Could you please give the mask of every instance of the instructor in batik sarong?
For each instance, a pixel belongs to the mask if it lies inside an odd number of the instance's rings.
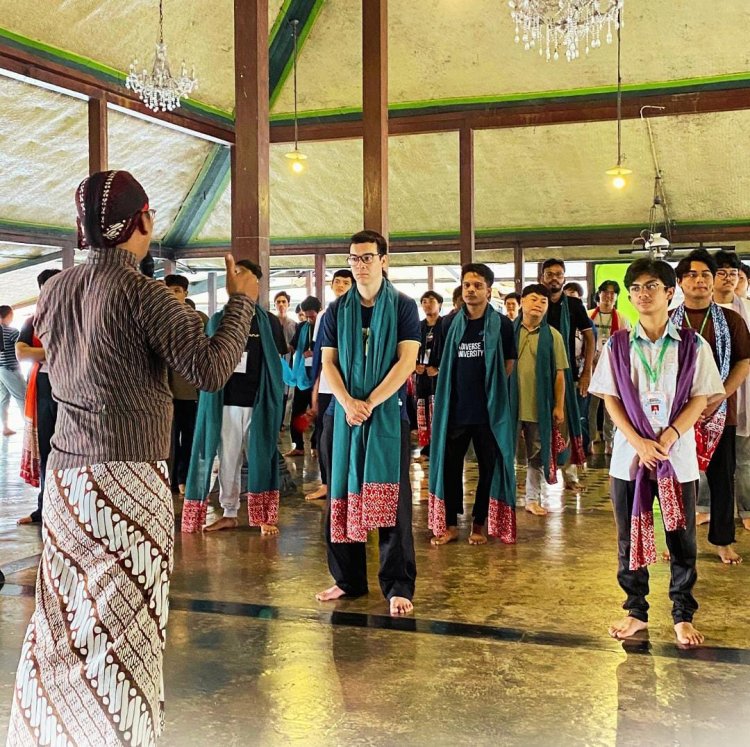
[[[224,385],[239,361],[250,329],[259,288],[256,277],[235,267],[232,256],[226,256],[228,301],[221,323],[212,338],[205,337],[200,318],[162,286],[139,273],[138,265],[149,249],[155,214],[141,185],[126,171],[97,172],[82,182],[76,193],[80,247],[90,249],[87,261],[58,275],[45,285],[36,310],[35,331],[46,352],[51,384],[59,406],[45,486],[42,558],[36,586],[36,607],[22,647],[7,744],[154,745],[163,728],[162,664],[173,553],[174,514],[166,462],[169,453],[172,404],[166,369],[174,369],[200,389],[216,390]]]
[[[412,373],[420,342],[419,321],[415,302],[395,289],[385,276],[388,265],[387,241],[375,231],[362,231],[351,238],[348,260],[357,285],[330,305],[321,326],[322,367],[335,397],[324,418],[324,452],[332,455],[325,531],[329,569],[336,584],[315,596],[320,601],[331,601],[344,596],[354,597],[367,594],[366,545],[368,530],[379,529],[380,562],[379,583],[393,615],[411,612],[416,576],[416,569],[411,522],[410,449],[410,428],[406,411],[405,382]]]

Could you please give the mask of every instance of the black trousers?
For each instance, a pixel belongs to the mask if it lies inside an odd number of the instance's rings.
[[[304,450],[304,433],[296,427],[296,418],[300,415],[304,414],[309,408],[312,402],[312,387],[304,390],[295,387],[292,403],[291,418],[291,436],[295,449]],[[315,434],[313,431],[313,436],[311,440],[312,447],[315,448]]]
[[[173,427],[173,461],[171,474],[173,490],[186,483],[190,462],[193,441],[197,414],[197,401],[191,400],[175,400],[172,401],[174,406]]]
[[[686,529],[672,532],[665,532],[667,545],[671,558],[670,562],[671,572],[669,595],[673,603],[672,614],[674,623],[691,622],[698,605],[691,592],[697,579],[696,564],[697,549],[695,517],[695,509],[697,482],[681,483],[686,523]],[[618,565],[617,580],[627,596],[623,606],[630,616],[647,623],[649,605],[646,598],[649,592],[649,573],[646,567],[633,571],[629,570],[630,544],[630,519],[634,500],[635,482],[611,478],[610,487],[618,538]],[[656,482],[652,482],[653,495],[657,493]]]
[[[322,393],[318,393],[318,407],[316,419],[315,428],[317,434],[322,434],[325,414],[333,397],[333,394]],[[318,438],[318,459],[322,486],[328,484],[328,461],[331,455],[327,451],[322,437]]]
[[[735,508],[735,501],[734,478],[736,467],[736,452],[735,448],[736,434],[736,426],[725,426],[724,431],[705,473],[711,496],[710,507],[710,521],[708,533],[708,541],[712,544],[718,546],[730,545],[736,541],[734,512]]]
[[[472,514],[474,523],[483,526],[487,519],[492,478],[495,464],[502,457],[489,424],[448,427],[444,456],[444,481],[446,520],[447,526],[457,526],[459,514],[463,514],[463,481],[464,461],[470,442],[473,442],[477,459],[479,475]]]
[[[37,429],[40,457],[40,490],[38,496],[38,507],[31,515],[32,520],[36,522],[41,521],[43,505],[43,496],[45,487],[46,467],[51,450],[51,439],[54,433],[57,417],[58,403],[53,399],[49,376],[45,373],[38,373],[37,378]]]
[[[396,527],[378,529],[380,565],[378,577],[381,590],[386,599],[396,596],[413,599],[417,574],[412,531],[412,494],[409,476],[410,456],[410,433],[408,421],[401,421],[401,468]],[[324,528],[329,570],[337,585],[349,596],[360,596],[368,593],[366,561],[366,543],[331,543],[330,521],[331,517],[330,487]],[[329,458],[328,463],[329,475],[333,443],[333,417],[325,416],[321,441],[325,444],[324,449]]]

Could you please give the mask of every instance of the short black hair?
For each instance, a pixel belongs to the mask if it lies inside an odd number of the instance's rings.
[[[302,309],[301,308],[301,304],[298,304],[295,309],[295,313],[299,314]]]
[[[291,299],[290,295],[285,291],[281,291],[277,292],[274,297],[274,304],[279,298],[283,297],[287,299],[287,303],[290,303]]]
[[[462,299],[462,290],[463,290],[461,285],[460,285],[455,288],[454,289],[452,293],[452,300],[454,304],[459,300]]]
[[[0,305],[0,319],[7,317],[13,310],[12,306],[6,305]]]
[[[520,294],[515,292],[511,292],[506,295],[504,301],[513,300],[514,300],[518,303],[520,303],[521,299],[521,295]]]
[[[572,281],[565,284],[563,288],[563,292],[570,290],[575,290],[582,299],[584,295],[584,290],[581,284]]]
[[[169,274],[164,279],[165,285],[168,287],[179,287],[187,292],[189,288],[189,281],[187,277],[179,275],[173,274]]]
[[[428,290],[423,293],[420,299],[420,303],[426,298],[434,298],[441,306],[444,300],[440,294],[433,290]]]
[[[190,306],[192,309],[196,309],[196,306],[194,301],[190,298],[186,298],[185,301],[186,305]]]
[[[604,292],[611,288],[614,292],[619,295],[621,291],[619,283],[615,280],[606,280],[599,284],[597,291],[599,293]]]
[[[321,301],[317,297],[309,296],[304,299],[300,305],[300,309],[305,312],[312,311],[319,312],[322,307]]]
[[[155,262],[153,256],[149,250],[141,261],[139,265],[140,272],[144,275],[149,278],[154,278],[155,270]]]
[[[63,271],[59,269],[46,269],[41,272],[37,277],[37,281],[39,289],[41,289],[47,281],[56,275]]]
[[[675,274],[678,280],[681,280],[686,272],[690,271],[691,265],[693,261],[705,264],[711,272],[714,277],[717,269],[717,264],[715,260],[705,248],[697,248],[681,259],[675,269]]]
[[[543,262],[541,269],[541,273],[545,273],[543,272],[550,267],[557,266],[561,266],[564,272],[565,270],[565,264],[563,260],[559,258],[549,258]]]
[[[740,270],[742,262],[736,252],[731,250],[719,250],[714,255],[714,259],[717,268],[727,268]]]
[[[524,287],[521,294],[521,298],[525,297],[532,294],[537,294],[549,299],[550,295],[550,291],[547,287],[540,283],[534,283]]]
[[[354,234],[350,239],[350,244],[356,244],[375,243],[377,246],[378,255],[383,256],[388,255],[388,245],[386,239],[378,232],[370,230],[364,230]]]
[[[740,269],[746,276],[746,277],[750,278],[750,265],[749,265],[745,263],[741,263],[741,265]]]
[[[263,275],[261,268],[258,264],[248,259],[242,259],[235,262],[236,266],[242,267],[248,270],[254,274],[258,280],[262,279]]]
[[[349,279],[354,284],[354,277],[352,271],[348,269],[339,269],[334,272],[332,277],[332,281],[338,278],[344,278]]]
[[[628,290],[637,278],[644,274],[649,275],[658,279],[668,288],[674,288],[676,285],[676,278],[675,273],[671,266],[665,261],[644,257],[636,260],[630,264],[626,272],[624,280],[624,285]]]
[[[488,265],[481,263],[467,263],[462,266],[461,271],[461,280],[463,280],[466,274],[471,273],[476,274],[482,277],[489,287],[494,283],[494,273]]]

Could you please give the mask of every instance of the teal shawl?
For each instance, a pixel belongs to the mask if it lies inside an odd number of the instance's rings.
[[[281,360],[283,375],[283,381],[286,386],[293,387],[302,390],[308,390],[314,383],[314,379],[312,375],[312,366],[305,366],[305,361],[304,352],[308,345],[308,341],[311,334],[312,326],[311,322],[303,322],[301,328],[291,367],[285,360]]]
[[[555,405],[554,390],[557,370],[554,352],[554,344],[551,330],[545,315],[539,327],[535,366],[535,384],[537,400],[537,418],[541,449],[541,457],[546,481],[550,484],[555,484],[557,480],[557,467],[566,464],[568,451],[558,429],[553,422],[552,414]],[[510,397],[514,413],[514,422],[517,422],[519,401],[518,367],[516,366],[510,378]],[[522,319],[520,315],[514,322],[515,336],[519,359],[522,351],[519,346]]]
[[[395,526],[399,494],[401,437],[399,396],[397,392],[376,408],[368,420],[360,426],[351,426],[347,423],[343,407],[335,400],[332,464],[329,480],[331,501],[331,542],[366,542],[368,529]],[[398,294],[389,280],[385,279],[375,301],[367,342],[363,338],[361,298],[355,285],[340,301],[337,313],[338,349],[339,366],[346,391],[354,398],[365,400],[387,375],[397,357],[397,314]]]
[[[280,358],[274,340],[267,312],[258,305],[255,310],[263,354],[259,384],[254,404],[247,442],[246,454],[248,467],[247,497],[249,525],[275,525],[278,520],[279,490],[279,458],[276,444],[282,419],[283,389]],[[200,391],[197,417],[182,517],[182,532],[200,532],[205,521],[213,464],[220,444],[223,410],[223,389],[215,392]],[[206,332],[210,336],[214,334],[223,316],[223,311],[219,311],[209,321]]]
[[[578,403],[576,383],[573,376],[573,368],[576,360],[568,360],[569,366],[564,372],[565,380],[565,410],[567,417],[568,432],[570,441],[570,452],[566,454],[566,461],[569,456],[571,463],[578,465],[584,464],[586,460],[582,439],[582,425]],[[568,298],[563,292],[561,303],[560,330],[567,353],[570,337],[570,315]]]
[[[489,422],[501,455],[495,464],[491,484],[487,534],[500,538],[505,543],[516,543],[515,495],[516,489],[514,462],[516,435],[516,421],[511,410],[502,344],[500,315],[488,304],[484,317],[484,360]],[[437,537],[447,530],[444,488],[444,458],[453,382],[453,372],[459,344],[464,335],[468,321],[467,314],[463,311],[457,314],[445,339],[436,391],[430,455],[428,526]]]

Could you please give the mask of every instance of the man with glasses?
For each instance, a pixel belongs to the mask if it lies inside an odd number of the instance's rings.
[[[602,350],[612,334],[620,329],[631,329],[630,322],[618,312],[616,305],[620,290],[619,282],[612,280],[605,280],[599,286],[597,294],[597,306],[588,313],[596,331],[596,348],[594,356],[594,368],[598,362]],[[605,454],[611,454],[614,431],[614,427],[601,399],[592,394],[589,407],[589,432],[591,436],[591,444],[597,441],[600,432],[605,445]]]
[[[380,562],[379,580],[382,593],[389,602],[391,615],[407,614],[413,610],[416,570],[411,521],[410,430],[406,407],[406,379],[412,374],[420,343],[420,325],[415,302],[395,289],[385,276],[388,266],[388,249],[385,237],[367,229],[351,237],[348,260],[357,285],[329,306],[321,326],[322,366],[334,396],[323,421],[324,453],[332,455],[328,471],[329,491],[325,530],[329,569],[336,583],[315,596],[320,601],[333,601],[344,596],[353,597],[367,594],[366,546],[368,530],[379,529]]]
[[[710,519],[709,542],[718,548],[718,554],[724,564],[735,565],[743,560],[731,546],[735,541],[734,508],[735,445],[737,424],[737,390],[750,373],[750,333],[741,316],[734,311],[720,306],[711,300],[715,274],[717,270],[715,260],[703,249],[697,249],[681,260],[676,269],[676,274],[685,298],[684,302],[672,312],[672,320],[676,325],[695,329],[708,342],[724,383],[725,395],[710,401],[696,427],[699,462],[701,469],[697,506],[697,523],[705,523]]]
[[[585,462],[582,443],[582,427],[580,419],[580,411],[576,394],[583,398],[587,396],[591,377],[595,343],[591,321],[581,300],[567,295],[562,291],[565,284],[565,265],[563,259],[551,258],[542,263],[541,282],[550,292],[547,320],[548,324],[562,334],[564,340],[569,361],[576,361],[576,333],[581,332],[583,339],[583,347],[582,354],[584,362],[580,374],[575,366],[570,366],[565,372],[567,431],[570,441],[571,454],[569,465],[563,469],[566,488],[580,489],[576,466]]]
[[[675,273],[667,262],[643,258],[630,264],[624,281],[639,316],[634,331],[620,330],[613,335],[603,349],[591,385],[591,391],[603,399],[616,427],[610,471],[610,486],[618,537],[618,582],[627,596],[623,606],[628,616],[609,627],[611,637],[624,640],[647,628],[649,580],[648,565],[656,562],[653,498],[658,497],[670,556],[671,571],[669,595],[673,603],[672,616],[679,645],[699,645],[705,638],[691,623],[698,606],[692,592],[696,579],[695,487],[699,476],[694,426],[710,399],[725,392],[708,344],[692,329],[679,329],[669,320],[668,308],[675,291]]]
[[[750,532],[750,379],[746,378],[737,392],[736,470],[735,485],[736,498],[739,514],[744,528]],[[724,308],[731,309],[739,314],[750,329],[750,301],[738,296],[737,291],[742,264],[734,251],[720,250],[714,256],[718,268],[714,292],[714,301]],[[709,520],[709,509],[702,505],[698,517],[698,523],[704,523]]]

